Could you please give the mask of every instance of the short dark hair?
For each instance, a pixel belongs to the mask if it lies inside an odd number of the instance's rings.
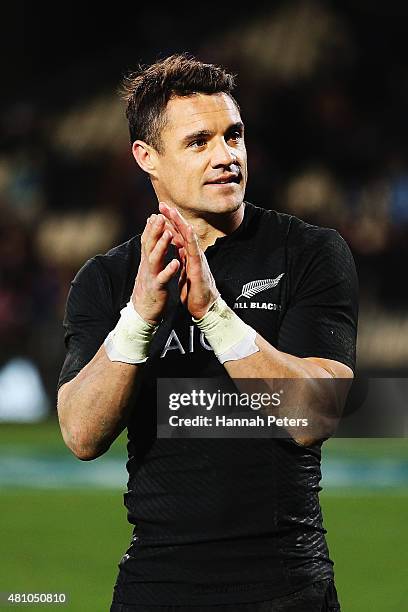
[[[139,139],[154,147],[157,151],[162,152],[161,132],[166,123],[166,107],[169,100],[174,97],[187,97],[197,93],[210,94],[225,93],[229,95],[239,110],[238,104],[231,94],[235,86],[235,75],[226,72],[222,67],[212,64],[204,63],[187,53],[173,55],[146,66],[140,66],[136,72],[131,72],[123,79],[121,91],[122,97],[127,101],[126,116],[128,120],[131,143]]]

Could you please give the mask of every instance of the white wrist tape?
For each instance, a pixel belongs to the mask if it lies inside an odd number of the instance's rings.
[[[129,301],[125,308],[121,309],[121,316],[115,328],[109,334],[105,340],[104,345],[107,355],[111,361],[118,361],[131,364],[145,363],[147,359],[149,347],[152,339],[159,326],[147,322],[135,311],[132,301]]]
[[[256,331],[241,320],[220,296],[219,296],[206,314],[200,319],[192,319],[204,334],[208,342],[213,349],[215,354],[221,363],[228,361],[241,359],[259,351],[259,347],[255,344]]]

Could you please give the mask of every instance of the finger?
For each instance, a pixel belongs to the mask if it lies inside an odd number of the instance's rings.
[[[143,239],[141,239],[142,249],[142,254],[145,254],[146,250],[146,245],[149,239],[151,232],[153,224],[157,216],[156,214],[151,214],[148,218],[142,235]]]
[[[167,204],[163,202],[159,202],[159,208],[160,212],[164,215],[169,222],[172,223],[171,217],[170,214],[171,207],[167,205]]]
[[[165,223],[165,228],[171,232],[173,236],[172,242],[176,247],[180,247],[184,245],[184,240],[180,233],[178,231],[174,224],[171,222],[166,218]]]
[[[172,208],[171,215],[172,219],[175,225],[184,238],[184,245],[186,248],[186,255],[191,256],[197,258],[201,258],[201,251],[198,240],[197,236],[191,224],[187,223],[178,210]]]
[[[178,255],[180,260],[184,262],[186,258],[186,249],[184,247],[180,247],[179,249],[178,247]]]
[[[186,232],[187,224],[185,220],[176,208],[168,206],[167,204],[161,202],[159,205],[160,210],[165,217],[172,223],[184,239],[186,239]]]
[[[146,223],[142,234],[141,235],[141,242],[142,246],[143,246],[146,240],[147,235],[149,231],[150,226],[150,222],[151,216],[149,216],[146,221]]]
[[[157,274],[162,270],[163,266],[163,260],[172,239],[172,235],[170,231],[165,230],[161,237],[160,237],[152,251],[150,253],[148,257],[150,268],[153,274]]]
[[[161,212],[166,218],[166,225],[173,233],[174,238],[173,239],[173,243],[177,246],[181,246],[184,242],[184,238],[172,218],[170,213],[171,209],[168,205],[163,202],[159,202],[159,208]]]
[[[187,223],[180,213],[176,208],[171,208],[166,205],[164,206],[168,209],[168,213],[173,224],[178,231],[183,237],[187,253],[187,255],[193,257],[197,258],[201,258],[201,250],[199,246],[198,240],[193,228],[190,224]],[[163,213],[165,209],[163,206]]]
[[[174,207],[170,207],[164,203],[160,203],[159,206],[162,212],[173,224],[183,238],[188,256],[197,259],[201,259],[201,249],[200,249],[197,237],[191,225],[187,223],[178,210]]]
[[[181,263],[177,259],[173,259],[167,265],[157,276],[157,280],[160,286],[166,285],[169,281],[177,272]]]
[[[201,249],[200,249],[197,237],[191,225],[187,225],[186,234],[186,242],[185,246],[187,251],[187,255],[190,257],[196,257],[201,258]]]
[[[165,219],[163,215],[159,214],[160,215],[152,215],[150,226],[146,239],[145,246],[145,250],[148,257],[149,255],[162,235],[164,231],[165,224]]]
[[[159,202],[159,209],[161,213],[169,219],[170,219],[170,211],[172,207],[169,206],[169,205],[164,202]]]
[[[184,265],[181,266],[179,281],[178,282],[179,290],[184,285],[186,281],[187,275],[186,269]]]
[[[172,208],[171,210],[170,208],[170,216],[171,220],[180,234],[181,234],[185,241],[187,238],[187,231],[188,225],[186,221],[181,214],[176,208]]]

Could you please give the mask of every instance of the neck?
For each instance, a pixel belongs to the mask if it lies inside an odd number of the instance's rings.
[[[214,244],[217,238],[230,234],[236,230],[242,222],[244,215],[245,204],[241,202],[241,205],[234,211],[223,214],[221,213],[207,214],[204,216],[198,216],[192,211],[178,209],[187,222],[191,224],[198,238],[200,247],[204,251],[210,246]]]

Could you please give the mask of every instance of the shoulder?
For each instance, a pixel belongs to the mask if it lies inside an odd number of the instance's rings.
[[[275,248],[281,248],[285,254],[287,275],[288,291],[293,295],[306,285],[310,288],[314,284],[324,284],[328,286],[335,280],[357,288],[358,284],[358,278],[353,256],[347,242],[336,229],[328,227],[311,224],[293,215],[261,208],[250,204],[250,218],[257,229],[253,236],[259,244],[263,244],[265,249],[271,248],[272,243]]]
[[[328,227],[315,225],[308,223],[297,217],[292,215],[291,218],[291,224],[289,236],[289,244],[293,247],[301,246],[306,247],[311,247],[314,249],[318,249],[327,245],[330,244],[340,243],[345,245],[346,243],[340,234],[336,229]]]
[[[77,276],[97,275],[104,276],[112,276],[125,271],[127,267],[131,266],[140,259],[140,233],[125,242],[112,248],[104,254],[97,254],[86,262],[79,271]]]
[[[304,254],[305,250],[312,252],[318,251],[322,248],[329,248],[335,246],[348,250],[347,244],[338,231],[332,228],[314,225],[307,222],[291,214],[281,212],[271,209],[266,209],[247,202],[249,224],[256,226],[258,232],[273,233],[274,237],[285,241],[287,248],[292,255],[300,254]]]
[[[86,261],[77,273],[71,284],[73,289],[85,291],[96,300],[101,298],[102,295],[105,298],[109,297],[109,301],[114,305],[117,301],[121,302],[124,296],[128,291],[128,286],[132,287],[140,259],[140,234],[127,241],[114,247],[104,254],[98,254]]]
[[[351,290],[356,293],[358,289],[358,277],[354,260],[352,253],[346,241],[336,229],[328,227],[313,225],[293,216],[287,245],[288,263],[288,268],[291,276],[292,286],[295,291],[307,287],[308,291],[318,287],[322,290],[342,286]]]
[[[109,251],[104,254],[98,254],[93,259],[99,266],[108,272],[114,272],[118,270],[122,270],[127,266],[132,266],[136,260],[140,259],[140,233],[127,241],[110,249]]]
[[[259,228],[276,229],[280,229],[286,232],[290,227],[292,215],[281,213],[273,209],[269,209],[258,206],[246,201],[245,203],[247,214],[249,224],[255,225]]]
[[[302,261],[302,268],[309,262],[318,260],[323,265],[335,268],[340,268],[344,266],[349,268],[354,266],[354,260],[350,249],[346,241],[343,237],[336,229],[328,227],[314,225],[306,222],[292,215],[290,230],[288,236],[287,247],[289,259],[296,262]]]

